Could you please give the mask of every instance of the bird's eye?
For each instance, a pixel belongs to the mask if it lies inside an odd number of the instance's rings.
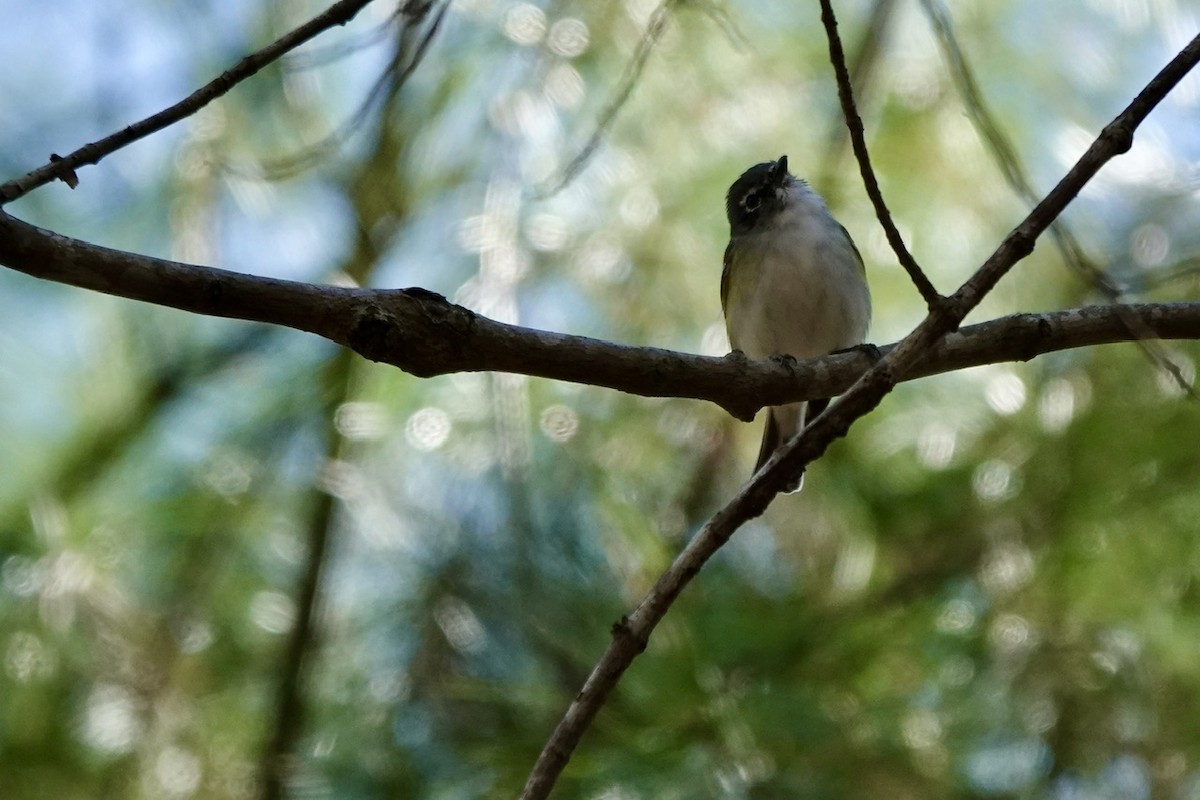
[[[749,212],[755,212],[761,205],[761,198],[758,191],[756,190],[750,192],[743,197],[742,204],[743,208]]]

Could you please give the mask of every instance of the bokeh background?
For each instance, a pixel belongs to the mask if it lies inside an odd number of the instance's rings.
[[[346,354],[308,334],[160,309],[0,271],[0,798],[461,798],[514,796],[550,730],[607,642],[609,628],[748,474],[760,432],[704,402],[650,399],[511,375],[465,374],[422,380]],[[555,795],[564,798],[1200,798],[1200,406],[1134,344],[1068,352],[904,384],[811,469],[806,488],[743,528],[682,597],[586,736]],[[46,186],[7,209],[26,220],[103,245],[263,275],[384,287],[422,286],[505,322],[715,355],[726,349],[718,299],[726,187],[749,164],[783,155],[824,194],[863,250],[875,299],[874,342],[893,342],[922,318],[922,306],[875,223],[844,139],[817,3],[453,1],[421,65],[400,89],[382,79],[398,48],[411,57],[425,28],[403,35],[382,1],[182,123],[80,171],[81,187]],[[1029,208],[1011,169],[1015,161],[1035,193],[1049,189],[1101,128],[1198,29],[1200,9],[1186,0],[973,0],[953,3],[846,0],[836,3],[882,188],[916,256],[943,292],[960,284]],[[166,106],[322,8],[316,1],[0,0],[0,177],[7,179]],[[1132,151],[1104,169],[1063,218],[1089,261],[1125,287],[1127,299],[1191,300],[1200,290],[1200,79],[1190,77],[1143,125]],[[1108,301],[1093,281],[1046,239],[970,319]],[[629,97],[573,181],[550,191],[626,89]],[[1197,345],[1173,342],[1163,351],[1192,379]],[[266,763],[282,764],[283,786],[273,786]]]

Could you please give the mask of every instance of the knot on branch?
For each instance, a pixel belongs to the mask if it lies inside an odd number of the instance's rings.
[[[419,288],[375,292],[368,296],[355,316],[347,337],[348,345],[361,355],[373,361],[391,364],[417,377],[429,377],[469,368],[464,355],[475,324],[476,316],[467,309],[450,303],[441,295]]]
[[[1132,147],[1134,139],[1134,126],[1119,118],[1106,126],[1102,132],[1101,138],[1110,141],[1113,155],[1118,155],[1128,152]]]
[[[1013,360],[1028,361],[1045,352],[1043,345],[1054,333],[1053,325],[1044,314],[1019,314],[1011,316],[1011,324],[1000,331],[1001,337]]]
[[[611,634],[614,639],[620,641],[624,644],[633,648],[635,652],[640,653],[644,652],[648,644],[648,637],[644,634],[640,636],[634,632],[630,619],[627,615],[623,615],[611,628]]]
[[[1019,262],[1033,253],[1036,245],[1036,235],[1032,233],[1023,227],[1019,227],[1012,232],[1005,243],[1010,247],[1013,254],[1013,263]]]
[[[763,407],[763,403],[748,399],[738,393],[729,398],[719,401],[722,408],[733,417],[743,422],[752,422],[759,410]],[[745,371],[750,363],[750,359],[740,350],[734,349],[722,358],[734,366],[734,370]]]
[[[1042,349],[1040,346],[1043,342],[1051,338],[1054,332],[1054,327],[1050,321],[1043,315],[1037,315],[1036,320],[1036,339],[1031,344],[1028,351],[1024,356],[1023,360],[1028,361],[1041,353]]]

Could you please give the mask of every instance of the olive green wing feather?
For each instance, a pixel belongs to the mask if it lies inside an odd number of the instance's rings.
[[[731,266],[735,248],[733,241],[730,241],[725,250],[723,260],[723,268],[720,285],[720,294],[723,313],[728,317],[728,309],[727,305],[729,293],[729,289]]]

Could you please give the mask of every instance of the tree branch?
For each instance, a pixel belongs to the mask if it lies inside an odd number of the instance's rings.
[[[851,89],[851,99],[856,92],[860,98],[869,90],[872,82],[878,74],[881,55],[892,25],[897,4],[896,0],[875,0],[864,29],[859,33],[859,40],[853,56],[848,65],[849,84]],[[820,193],[834,205],[838,204],[832,194],[836,186],[835,178],[841,171],[841,158],[844,147],[849,141],[849,127],[846,123],[844,111],[836,122],[832,122],[825,138],[822,155],[817,161],[821,166],[821,172],[815,183]]]
[[[34,189],[60,178],[73,187],[77,182],[74,171],[82,166],[97,164],[101,159],[138,140],[167,127],[193,114],[266,66],[325,30],[346,23],[373,0],[340,0],[321,14],[267,46],[245,57],[225,72],[178,103],[100,140],[86,145],[64,157],[52,155],[48,163],[18,178],[0,185],[0,206],[18,199]]]
[[[865,141],[864,127],[854,102],[852,85],[830,0],[821,0],[822,20],[828,38],[831,62],[834,68],[839,97],[842,107],[854,154],[858,162],[865,187],[887,239],[898,259],[930,309],[942,298],[907,248],[884,200],[871,164]]]
[[[279,800],[287,796],[287,784],[290,773],[288,759],[302,733],[306,714],[304,687],[306,670],[320,639],[319,623],[322,600],[322,583],[331,549],[337,506],[333,492],[318,488],[306,521],[306,552],[295,595],[296,618],[288,633],[283,655],[278,664],[279,681],[275,688],[274,709],[275,714],[260,762],[259,800]],[[325,396],[322,437],[326,458],[333,460],[344,443],[334,423],[334,409],[347,399],[354,359],[348,351],[342,350],[323,367],[321,379]]]
[[[582,736],[631,661],[644,650],[652,632],[676,598],[712,556],[744,522],[762,513],[776,494],[800,471],[823,453],[834,439],[844,436],[854,422],[875,408],[899,380],[910,377],[931,349],[944,339],[1016,263],[1032,252],[1035,241],[1107,160],[1130,149],[1135,128],[1200,58],[1200,36],[1196,37],[1161,71],[1117,118],[1109,124],[1073,168],[955,294],[934,304],[925,320],[811,423],[788,445],[781,450],[694,536],[634,611],[614,627],[612,641],[548,740],[533,767],[523,791],[521,800],[541,800],[550,792]]]
[[[195,313],[269,323],[313,333],[350,348],[369,359],[393,365],[420,377],[466,371],[502,371],[604,387],[643,396],[710,400],[744,421],[765,405],[838,395],[850,387],[873,363],[867,353],[847,352],[804,361],[778,360],[749,361],[736,354],[713,358],[650,347],[636,347],[580,336],[538,330],[496,322],[422,289],[376,290],[316,285],[261,277],[169,261],[103,248],[37,228],[0,211],[0,263],[32,276]],[[900,379],[905,381],[990,363],[1027,360],[1049,352],[1136,339],[1124,318],[1133,314],[1144,328],[1161,339],[1200,339],[1200,302],[1092,306],[1062,311],[1018,314],[959,329],[927,348]],[[894,344],[879,348],[886,357],[898,346]]]

